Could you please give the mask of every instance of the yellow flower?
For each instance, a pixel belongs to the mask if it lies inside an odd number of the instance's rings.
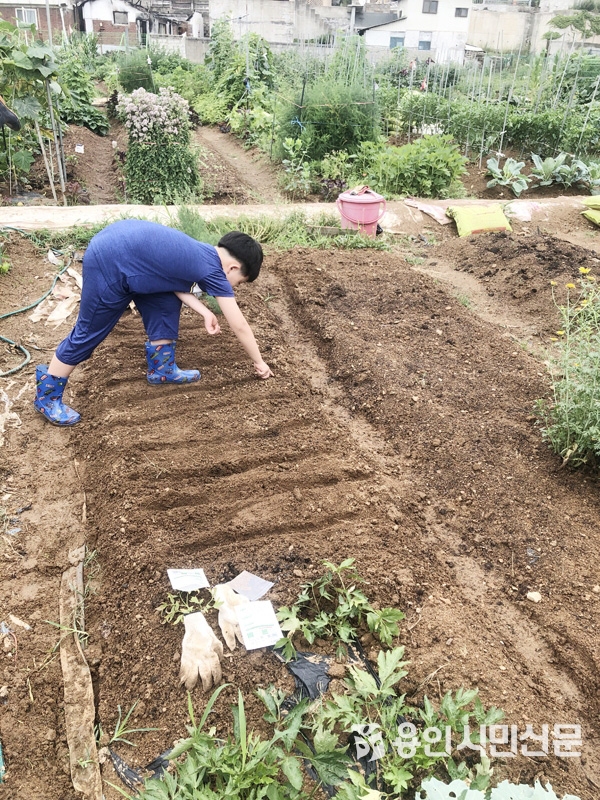
[[[575,284],[571,283],[567,283],[566,286],[566,288],[571,289],[576,289]]]
[[[579,270],[580,273],[585,275],[586,274],[587,274],[592,270],[589,268],[580,267]]]
[[[593,281],[597,280],[596,279],[596,277],[592,275],[588,275],[588,280]]]
[[[558,341],[559,340],[555,337],[550,337],[550,340],[554,342]]]
[[[550,283],[552,286],[556,286],[557,284],[557,282],[555,281],[550,281]]]
[[[562,330],[560,330],[556,332],[558,336],[562,336],[566,333]]]

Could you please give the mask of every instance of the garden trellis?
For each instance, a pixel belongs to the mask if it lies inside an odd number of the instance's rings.
[[[415,68],[405,82],[406,86],[398,86],[398,104],[386,120],[386,133],[411,137],[434,133],[450,133],[460,145],[466,156],[481,163],[485,156],[494,150],[500,152],[506,147],[514,148],[521,156],[533,151],[549,156],[565,150],[578,157],[594,157],[600,154],[600,58],[588,55],[580,50],[563,57],[525,56],[521,53],[510,56],[485,58],[482,62],[471,62],[463,66],[435,65],[426,69],[426,90],[420,90]]]

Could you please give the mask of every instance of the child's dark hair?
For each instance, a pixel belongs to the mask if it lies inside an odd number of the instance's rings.
[[[238,231],[231,231],[223,236],[218,243],[218,246],[224,248],[236,259],[240,262],[242,274],[248,279],[248,282],[252,282],[258,277],[263,260],[263,252],[260,243],[248,235]]]

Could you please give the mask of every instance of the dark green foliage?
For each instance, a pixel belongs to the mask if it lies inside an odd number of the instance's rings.
[[[578,52],[570,55],[566,60],[557,60],[554,66],[552,77],[553,81],[547,88],[543,96],[544,101],[550,105],[558,96],[561,103],[567,103],[581,105],[589,102],[594,99],[600,101],[600,90],[597,86],[597,80],[600,75],[600,56],[588,55],[583,49]]]
[[[403,195],[422,197],[447,197],[453,185],[465,172],[466,159],[461,155],[451,136],[431,135],[401,147],[391,147],[380,144],[365,143],[361,148],[357,160],[357,169],[366,183],[378,192],[388,197]]]
[[[59,100],[60,118],[66,122],[87,127],[93,132],[103,136],[107,134],[109,126],[106,116],[91,104],[95,91],[90,73],[86,71],[77,51],[73,50],[65,50],[59,62],[59,72],[58,79],[63,92]]]
[[[194,99],[207,87],[211,85],[212,79],[209,69],[204,65],[189,64],[189,67],[184,67],[183,64],[177,66],[170,72],[166,73],[154,72],[154,81],[157,88],[162,87],[169,87],[187,100],[190,105],[194,105]]]
[[[197,172],[196,157],[187,146],[173,142],[164,146],[135,142],[129,142],[124,170],[130,200],[146,204],[161,203],[175,203],[193,195],[195,191],[200,189],[200,180]],[[140,175],[144,176],[142,180],[138,179]]]
[[[379,133],[378,113],[373,97],[372,88],[366,90],[359,86],[348,86],[341,83],[332,83],[325,79],[306,89],[302,108],[299,97],[297,105],[289,104],[283,112],[279,132],[280,144],[288,137],[302,140],[309,161],[319,161],[328,153],[342,150],[352,153],[357,152],[362,142],[377,140]]]
[[[212,26],[211,37],[208,54],[205,59],[205,64],[210,67],[215,80],[218,81],[227,70],[229,66],[232,53],[236,50],[231,24],[229,19],[217,19]]]
[[[173,52],[169,52],[162,48],[154,46],[147,48],[147,55],[151,61],[151,65],[153,70],[163,75],[167,75],[177,69],[188,71],[192,71],[194,66],[189,60],[177,53]]]
[[[148,63],[148,53],[144,50],[134,50],[123,55],[119,60],[119,82],[125,93],[130,93],[139,88],[143,88],[152,93],[155,89],[151,64]]]
[[[551,155],[560,150],[561,137],[565,118],[565,112],[564,107],[542,111],[522,110],[517,114],[511,113],[507,120],[507,138],[509,142],[524,149],[534,151],[544,157]]]

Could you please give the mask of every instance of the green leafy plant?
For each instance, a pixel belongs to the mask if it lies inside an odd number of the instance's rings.
[[[526,190],[531,179],[527,176],[523,175],[521,171],[525,165],[525,162],[520,162],[513,158],[507,158],[502,168],[500,168],[498,158],[491,158],[487,160],[487,168],[488,174],[492,176],[491,180],[487,182],[487,187],[491,188],[498,185],[509,187],[518,198],[524,190]]]
[[[127,712],[124,717],[120,705],[118,705],[118,715],[113,734],[105,736],[103,731],[101,725],[97,725],[95,729],[96,740],[100,744],[109,746],[118,742],[124,743],[133,746],[137,746],[127,738],[135,733],[155,731],[160,729],[154,728],[132,728],[128,727],[130,719],[139,701],[136,701]]]
[[[325,155],[320,164],[315,167],[315,171],[319,174],[320,178],[319,182],[321,187],[321,192],[327,200],[336,197],[342,192],[346,190],[354,182],[358,183],[358,179],[355,179],[355,167],[356,155],[343,151],[335,151]]]
[[[447,692],[437,710],[426,696],[423,701],[423,709],[406,704],[405,695],[397,693],[395,686],[407,675],[403,647],[379,653],[376,673],[354,666],[348,667],[344,681],[346,692],[334,695],[311,710],[312,733],[337,737],[339,731],[354,732],[359,738],[353,737],[357,757],[369,755],[374,767],[367,779],[369,788],[383,792],[382,797],[396,798],[404,795],[410,786],[416,786],[427,775],[444,767],[450,777],[459,776],[470,781],[472,788],[487,788],[491,773],[489,760],[483,753],[475,767],[463,762],[457,763],[451,758],[452,736],[457,744],[462,741],[468,726],[470,740],[476,747],[479,741],[479,726],[493,725],[504,717],[503,712],[493,707],[486,711],[477,696],[477,691],[460,689],[455,693]],[[363,797],[347,788],[345,797]]]
[[[580,181],[581,185],[588,189],[592,195],[596,195],[600,194],[600,162],[588,162],[586,165],[586,173],[582,176]]]
[[[357,160],[357,174],[361,175],[363,181],[388,198],[397,196],[446,197],[452,186],[465,171],[466,159],[461,155],[451,136],[441,135],[431,135],[401,147],[389,147],[382,141],[375,143],[366,142],[360,148]]]
[[[9,260],[4,251],[4,244],[0,242],[0,275],[4,275],[8,273],[10,269],[11,265]],[[0,523],[2,519],[2,514],[0,513]],[[0,512],[3,510],[0,508]]]
[[[288,633],[275,645],[287,660],[294,658],[296,650],[293,642],[294,634],[301,633],[309,644],[320,638],[330,637],[337,641],[337,657],[345,657],[348,645],[357,639],[360,626],[365,623],[371,632],[375,633],[383,644],[390,645],[399,632],[398,622],[404,618],[403,612],[392,608],[376,609],[371,606],[367,597],[357,586],[363,580],[354,568],[354,558],[349,558],[337,565],[328,561],[322,561],[326,569],[325,574],[313,581],[303,584],[295,604],[290,607],[282,607],[276,612],[283,631]]]
[[[165,772],[161,781],[149,780],[140,795],[141,800],[218,800],[225,797],[235,800],[307,800],[309,796],[303,789],[304,779],[303,760],[309,761],[316,773],[315,791],[321,782],[336,785],[345,777],[349,761],[344,748],[330,748],[327,743],[316,742],[312,750],[301,739],[299,734],[307,708],[307,701],[296,705],[286,716],[275,714],[277,724],[271,739],[266,739],[248,729],[243,696],[239,690],[237,705],[233,706],[233,733],[226,739],[217,738],[214,728],[204,729],[208,717],[219,695],[229,684],[217,688],[209,700],[201,720],[196,724],[191,698],[188,694],[188,710],[192,724],[188,728],[189,737],[176,745],[170,754],[175,770],[173,774]],[[261,697],[270,710],[274,705],[264,691]]]
[[[561,184],[567,188],[585,181],[588,169],[585,163],[578,159],[572,159],[569,164],[564,163],[558,167],[555,173],[555,182]]]
[[[376,140],[379,135],[379,118],[371,91],[367,89],[360,83],[350,85],[333,81],[325,76],[321,81],[305,88],[304,96],[300,95],[295,102],[287,105],[280,111],[279,144],[280,155],[284,141],[288,138],[301,139],[309,161],[319,161],[328,153],[335,151],[357,152],[362,142]]]
[[[193,592],[179,592],[175,594],[168,593],[167,600],[157,606],[156,611],[160,612],[162,624],[170,623],[175,624],[182,622],[185,615],[195,612],[205,612],[214,607],[214,601],[210,598],[204,598]]]
[[[7,147],[0,150],[0,177],[9,181],[9,187],[27,184],[27,177],[35,156],[40,150],[40,139],[47,140],[53,136],[49,111],[49,97],[52,103],[62,91],[57,81],[57,69],[54,50],[36,40],[34,26],[15,26],[6,21],[0,20],[0,93],[9,107],[19,118],[21,127],[19,131],[5,130]]]
[[[143,49],[131,50],[123,54],[118,58],[119,76],[119,82],[124,92],[128,94],[132,93],[136,90],[142,88],[149,92],[155,92],[155,87],[152,69],[152,62],[147,52]]]
[[[540,156],[532,153],[531,157],[534,165],[531,171],[531,177],[536,178],[539,186],[549,186],[554,182],[558,169],[563,166],[567,157],[567,153],[561,153],[555,158],[548,157],[542,161]]]
[[[63,121],[86,127],[99,135],[105,136],[108,131],[108,122],[106,116],[98,109],[91,104],[95,94],[95,89],[91,74],[86,67],[86,55],[76,46],[67,45],[58,51],[58,79],[62,92],[59,98],[59,104],[60,116]]]
[[[286,156],[282,161],[284,172],[280,179],[281,188],[293,199],[303,199],[310,193],[312,184],[310,164],[306,161],[307,150],[300,139],[295,139],[288,137],[282,143]]]
[[[169,203],[178,202],[200,194],[201,184],[195,155],[190,148],[189,103],[169,89],[161,88],[157,96],[140,87],[129,96],[121,96],[117,109],[128,131],[129,140],[124,169],[128,194],[133,201],[144,203],[162,202]]]
[[[575,284],[567,284],[568,291],[565,305],[557,305],[562,326],[549,361],[552,381],[552,398],[537,401],[536,409],[541,421],[542,436],[554,452],[561,456],[563,463],[575,467],[587,464],[597,467],[600,462],[600,405],[597,400],[600,395],[600,290],[588,268],[580,267],[581,276],[578,293]]]

